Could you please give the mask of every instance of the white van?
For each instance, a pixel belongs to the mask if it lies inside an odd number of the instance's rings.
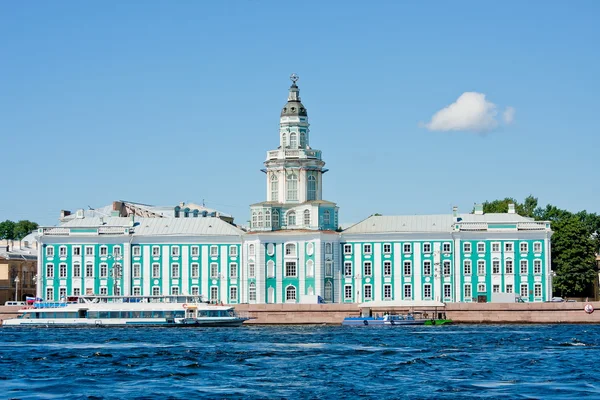
[[[26,304],[26,302],[22,301],[6,301],[4,305],[7,306],[25,306]]]

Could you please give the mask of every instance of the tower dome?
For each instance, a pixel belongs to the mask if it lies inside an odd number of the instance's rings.
[[[280,115],[281,117],[300,116],[307,117],[307,110],[301,102],[299,93],[299,89],[296,83],[299,78],[295,73],[290,76],[292,83],[289,90],[288,101],[284,106],[282,110]]]

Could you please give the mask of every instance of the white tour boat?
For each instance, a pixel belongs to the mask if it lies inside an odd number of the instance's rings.
[[[19,311],[23,314],[17,318],[3,321],[3,326],[10,327],[132,327],[149,326],[172,327],[227,327],[240,326],[245,321],[249,319],[238,315],[232,306],[215,305],[204,302],[200,296],[89,296],[71,297],[62,302],[38,301],[26,308]]]

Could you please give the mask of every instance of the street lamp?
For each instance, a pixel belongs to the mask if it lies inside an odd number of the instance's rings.
[[[15,283],[15,302],[18,301],[18,285],[20,281],[19,276],[17,275],[14,281]]]

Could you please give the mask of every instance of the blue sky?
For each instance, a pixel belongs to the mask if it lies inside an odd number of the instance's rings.
[[[117,1],[113,2],[0,2],[0,148],[4,167],[0,219],[27,219],[54,226],[61,209],[99,207],[119,199],[162,205],[205,201],[207,205],[234,215],[238,223],[248,221],[249,204],[266,199],[264,174],[260,172],[267,150],[277,148],[279,112],[285,101],[292,71],[300,75],[299,88],[311,122],[311,147],[321,149],[329,171],[325,176],[323,197],[339,204],[341,224],[356,222],[375,212],[387,215],[449,213],[453,204],[466,213],[478,202],[511,196],[521,199],[530,194],[562,208],[600,212],[598,109],[600,105],[599,2],[517,1],[489,2],[314,1],[294,2],[240,1],[217,2]],[[465,102],[451,110],[453,122],[435,114],[473,91],[481,103]],[[509,124],[502,118],[507,106],[515,111]],[[482,117],[493,124],[477,129]],[[494,103],[480,114],[476,108]]]

